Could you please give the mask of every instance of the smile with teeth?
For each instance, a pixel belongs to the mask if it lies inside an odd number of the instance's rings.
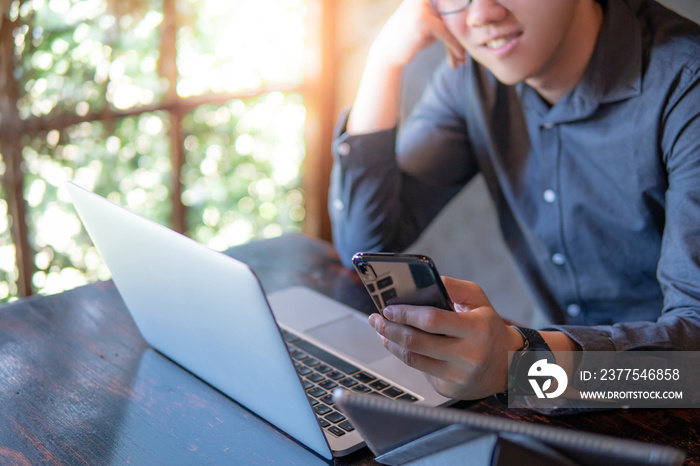
[[[499,49],[503,47],[507,44],[514,39],[520,35],[516,33],[512,35],[496,39],[491,40],[485,43],[485,46],[491,49]]]

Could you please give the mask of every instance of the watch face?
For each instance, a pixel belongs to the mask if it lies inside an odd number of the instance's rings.
[[[516,390],[516,395],[531,395],[535,393],[531,380],[532,380],[542,387],[546,381],[553,377],[546,375],[538,376],[536,363],[544,359],[549,363],[556,363],[555,358],[551,351],[544,348],[538,348],[536,347],[520,353],[514,368],[512,368],[513,386]],[[531,368],[533,368],[533,372],[529,373]]]

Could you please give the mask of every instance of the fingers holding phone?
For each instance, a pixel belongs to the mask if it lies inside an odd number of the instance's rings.
[[[386,348],[406,364],[425,373],[432,386],[444,396],[456,399],[477,399],[507,390],[508,352],[518,350],[524,342],[516,330],[506,325],[493,308],[485,305],[470,307],[464,306],[462,312],[452,312],[427,306],[395,305],[387,307],[383,316],[374,313],[370,318],[370,323],[377,332]],[[458,309],[463,305],[455,304]],[[472,298],[471,303],[478,301]]]
[[[413,275],[422,276],[423,272],[411,274],[405,264],[416,263],[416,258],[386,254],[377,258],[356,254],[355,266],[383,316],[374,314],[368,319],[389,351],[408,365],[424,372],[435,389],[444,396],[462,399],[476,399],[507,389],[508,351],[516,351],[522,344],[522,339],[515,329],[508,326],[493,308],[485,293],[476,283],[446,278],[443,283],[431,260],[428,267],[430,280],[415,279]],[[414,285],[412,293],[392,292],[382,297],[381,291],[390,287],[376,284],[387,277],[383,274],[389,269],[381,266],[381,261],[403,264],[403,267],[394,266],[390,268],[394,273],[400,272],[405,281]],[[447,306],[435,306],[435,296],[427,291],[434,285],[442,299],[450,302]],[[416,290],[425,290],[425,296],[431,296],[427,303]],[[397,284],[397,275],[392,275],[391,284]],[[417,260],[421,264],[426,264],[425,260]],[[380,266],[376,267],[378,259]]]

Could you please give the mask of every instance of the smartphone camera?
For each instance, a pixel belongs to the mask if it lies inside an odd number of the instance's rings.
[[[357,265],[360,272],[364,278],[368,281],[375,281],[377,278],[376,272],[374,270],[371,265],[360,261]]]

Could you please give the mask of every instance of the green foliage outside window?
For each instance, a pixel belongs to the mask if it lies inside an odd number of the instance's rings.
[[[115,3],[102,0],[34,0],[14,3],[10,15],[16,15],[23,24],[15,30],[15,51],[18,58],[18,77],[20,92],[19,110],[22,118],[46,115],[52,112],[85,115],[90,111],[99,111],[107,103],[118,109],[151,104],[160,100],[166,89],[166,84],[157,72],[160,40],[160,27],[163,19],[160,0],[142,0],[140,4],[143,10],[117,16],[110,11]]]
[[[183,201],[189,208],[189,225],[195,225],[191,235],[198,241],[220,250],[245,242],[254,237],[277,237],[284,231],[298,230],[304,217],[303,194],[298,188],[304,152],[303,137],[304,107],[300,96],[296,94],[286,95],[280,92],[274,92],[262,98],[246,103],[237,99],[220,106],[204,105],[187,116],[182,124],[189,135],[185,138],[186,164],[182,172],[184,184]]]
[[[21,120],[43,119],[59,121],[63,115],[86,117],[107,109],[115,113],[149,106],[149,111],[125,117],[87,118],[85,122],[21,137],[29,241],[34,250],[35,273],[31,279],[36,293],[53,293],[99,279],[109,279],[109,274],[81,226],[62,184],[69,179],[159,223],[169,225],[173,208],[171,201],[172,149],[168,130],[174,122],[165,101],[168,80],[162,74],[161,38],[165,19],[161,0],[29,0],[12,2],[9,15],[18,24],[13,33],[16,59],[15,72],[19,90],[18,110]],[[253,98],[234,98],[223,104],[205,103],[184,114],[182,121],[185,161],[181,174],[183,185],[182,202],[187,209],[188,235],[219,251],[254,238],[269,237],[300,229],[304,219],[304,194],[299,185],[305,150],[303,135],[306,110],[300,93],[286,90],[301,85],[305,6],[303,0],[178,0],[177,50],[171,55],[178,68],[177,95],[183,97],[252,91],[263,85],[272,92]],[[15,251],[10,232],[7,196],[4,186],[0,188],[0,303],[17,297]],[[0,170],[6,170],[0,155]]]
[[[16,282],[17,278],[17,270],[15,258],[15,248],[10,235],[11,219],[8,214],[8,209],[7,196],[5,190],[4,185],[0,184],[0,302],[4,302],[12,296],[16,296],[17,292]],[[0,176],[4,175],[6,167],[0,153]]]
[[[68,283],[73,286],[110,277],[89,239],[83,231],[67,194],[61,187],[66,179],[71,179],[80,185],[155,221],[167,224],[170,216],[169,191],[168,185],[171,168],[169,140],[167,134],[167,114],[160,112],[121,119],[110,126],[103,122],[81,123],[62,132],[52,131],[45,137],[26,141],[23,145],[23,156],[27,169],[25,180],[25,196],[28,206],[28,225],[31,243],[36,251],[35,260],[36,271],[32,280],[35,287],[43,293],[61,292]]]

